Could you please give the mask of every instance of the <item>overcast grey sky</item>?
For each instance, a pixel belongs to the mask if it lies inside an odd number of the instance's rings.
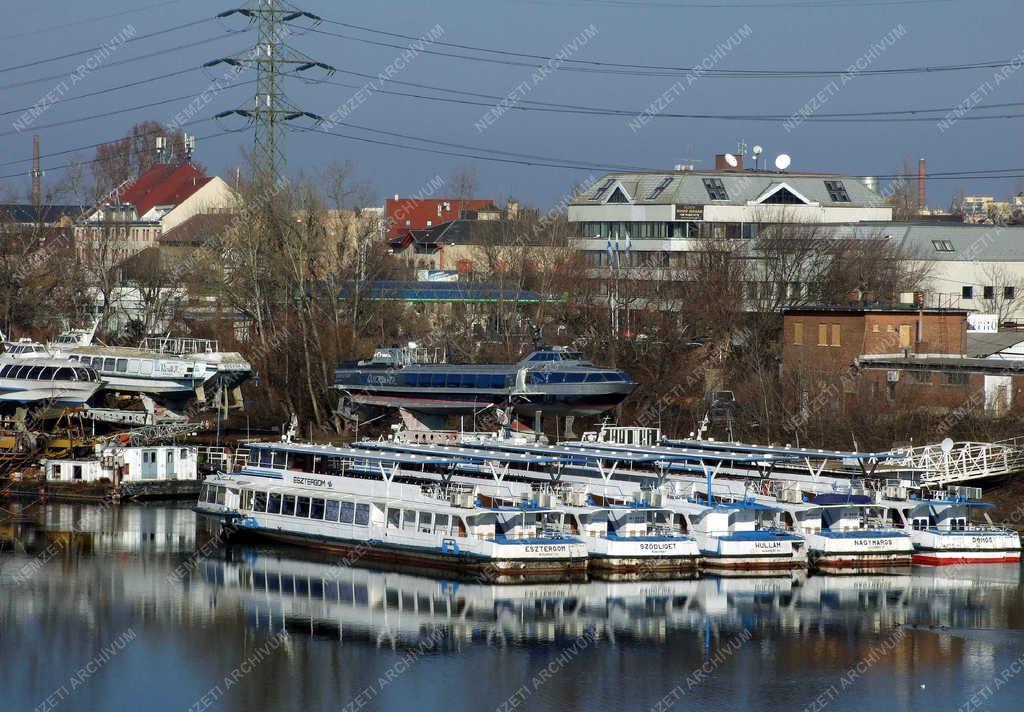
[[[440,41],[547,56],[562,52],[573,59],[688,67],[703,64],[716,70],[841,69],[857,64],[867,70],[1018,59],[1010,68],[888,76],[729,78],[711,75],[639,76],[558,69],[539,76],[535,69],[424,54],[402,62],[402,50],[311,32],[290,38],[294,47],[339,69],[332,81],[361,86],[369,80],[345,72],[378,75],[392,65],[395,80],[498,96],[522,106],[531,101],[665,113],[794,115],[896,110],[975,105],[967,117],[985,114],[988,105],[1023,101],[1021,4],[1012,0],[455,0],[356,3],[298,0],[297,6],[333,20],[419,37],[432,32]],[[605,165],[668,167],[690,158],[707,168],[715,153],[734,150],[739,139],[764,145],[766,155],[792,154],[792,169],[845,171],[861,176],[896,173],[903,158],[927,157],[930,172],[1021,167],[1021,119],[959,120],[942,130],[936,122],[828,123],[707,119],[637,118],[510,110],[499,116],[489,100],[377,81],[366,90],[327,85],[311,86],[292,80],[288,91],[295,104],[306,110],[366,127],[464,145]],[[17,132],[18,113],[5,113],[0,129],[0,163],[30,157],[32,132],[41,133],[44,154],[118,137],[138,120],[169,121],[190,104],[185,99],[131,112],[120,109],[200,92],[211,80],[200,70],[118,91],[68,101],[76,96],[193,67],[213,58],[238,53],[255,41],[252,32],[132,62],[141,54],[217,36],[224,27],[213,22],[120,46],[73,82],[69,79],[90,54],[0,73],[5,112],[43,102],[44,112]],[[414,193],[463,162],[475,164],[482,197],[514,197],[546,207],[558,201],[573,183],[601,171],[514,165],[456,158],[306,133],[292,133],[288,140],[290,170],[316,170],[329,160],[353,159],[361,175],[372,180],[380,196]],[[103,20],[37,31],[154,4],[156,0],[96,0],[90,2],[7,0],[0,70],[111,41],[126,29],[138,36],[211,15],[233,5],[182,0]],[[1021,179],[962,179],[929,183],[929,204],[945,206],[954,189],[1005,196],[1020,189]],[[214,172],[229,171],[252,134],[242,133],[200,141],[196,156]],[[252,84],[230,88],[201,109],[199,118],[249,102]],[[319,29],[399,46],[409,41],[325,23]],[[379,89],[470,100],[484,105],[468,105],[381,94]],[[115,116],[45,128],[41,126],[114,110]],[[395,138],[336,125],[333,130],[390,142]],[[201,137],[223,128],[209,121],[192,130]],[[27,177],[3,180],[4,187],[25,189]],[[25,163],[0,167],[3,176],[29,168]],[[432,51],[480,54],[434,44]],[[9,85],[58,75],[62,77],[13,88]],[[44,160],[44,167],[64,163],[62,156]]]

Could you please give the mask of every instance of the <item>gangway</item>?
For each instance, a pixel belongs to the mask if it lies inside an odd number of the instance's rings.
[[[901,465],[918,472],[921,483],[940,486],[956,483],[1010,475],[1024,470],[1024,448],[1010,442],[989,443],[968,441],[954,442],[948,438],[941,443],[892,450],[898,458],[890,462],[896,465]]]

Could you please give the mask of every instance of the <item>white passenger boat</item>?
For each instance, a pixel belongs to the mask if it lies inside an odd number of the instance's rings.
[[[652,493],[652,504],[664,506],[672,510],[677,528],[693,537],[701,549],[703,569],[710,572],[725,573],[783,572],[807,567],[807,556],[804,538],[780,528],[775,520],[778,509],[750,501],[708,504],[672,493]]]
[[[293,444],[277,444],[250,448],[257,460],[237,473],[207,479],[195,511],[219,519],[229,531],[346,554],[350,561],[377,561],[407,568],[451,571],[498,582],[518,580],[567,580],[585,575],[588,552],[581,540],[562,534],[564,512],[526,502],[517,506],[480,507],[477,503],[477,488],[457,485],[422,485],[397,482],[381,468],[379,476],[348,476],[344,457],[331,458],[339,449]],[[306,470],[295,465],[312,463]]]
[[[18,359],[26,359],[47,358],[51,357],[50,351],[43,345],[27,337],[23,337],[16,340],[9,340],[5,339],[0,331],[0,337],[3,341],[3,355],[9,358]]]
[[[21,405],[31,405],[44,404],[63,407],[77,407],[83,405],[103,385],[95,371],[90,368],[50,358],[17,359],[5,355],[0,357],[0,403],[11,403]]]
[[[807,542],[807,555],[810,566],[816,570],[853,569],[860,570],[909,566],[914,552],[914,545],[907,531],[893,527],[885,518],[885,509],[866,496],[847,494],[817,494],[811,502],[779,502],[775,505],[783,511],[785,520],[794,532],[804,536]]]
[[[697,573],[702,556],[696,540],[675,530],[672,525],[672,511],[665,508],[653,507],[644,502],[588,494],[587,488],[578,487],[574,489],[542,492],[537,495],[540,505],[557,507],[565,513],[564,533],[582,539],[586,546],[589,558],[588,568],[592,573],[631,575],[640,578],[662,578]]]
[[[216,373],[216,367],[195,359],[179,357],[172,354],[159,354],[148,350],[125,347],[91,346],[76,346],[66,356],[72,363],[77,362],[91,367],[102,377],[108,390],[133,393],[154,394],[177,394],[190,395],[198,392],[203,399],[201,388],[205,381]]]
[[[934,565],[1002,563],[1015,563],[1021,561],[1021,544],[1019,532],[994,525],[987,513],[983,513],[985,522],[972,521],[972,512],[994,505],[979,501],[981,489],[972,487],[957,487],[950,490],[932,491],[927,498],[887,502],[896,513],[914,543],[913,563],[917,564]]]

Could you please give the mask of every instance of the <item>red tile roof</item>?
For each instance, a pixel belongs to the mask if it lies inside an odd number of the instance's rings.
[[[461,210],[469,211],[482,210],[493,207],[493,201],[488,199],[475,199],[465,200],[440,198],[436,199],[388,198],[385,205],[386,236],[388,239],[402,236],[411,230],[424,229],[459,218]]]
[[[178,205],[189,197],[211,180],[193,165],[187,163],[178,165],[158,164],[149,169],[131,184],[121,190],[118,197],[122,204],[127,203],[134,205],[139,218],[157,205]]]

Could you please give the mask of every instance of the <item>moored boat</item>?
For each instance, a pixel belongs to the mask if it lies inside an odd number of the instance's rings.
[[[236,473],[208,478],[196,506],[197,512],[220,520],[229,532],[341,553],[350,561],[374,561],[414,570],[442,570],[496,582],[523,580],[570,580],[586,574],[587,552],[584,543],[561,532],[564,513],[527,502],[514,506],[479,506],[475,487],[399,483],[384,475],[383,480],[255,465]],[[273,456],[287,457],[289,445],[275,446]]]
[[[930,492],[930,497],[889,503],[906,528],[914,544],[913,563],[925,565],[1015,563],[1021,561],[1021,544],[1019,532],[994,525],[985,512],[983,522],[972,521],[972,512],[994,506],[978,500],[982,494],[979,488],[960,487],[947,491],[942,490]]]

